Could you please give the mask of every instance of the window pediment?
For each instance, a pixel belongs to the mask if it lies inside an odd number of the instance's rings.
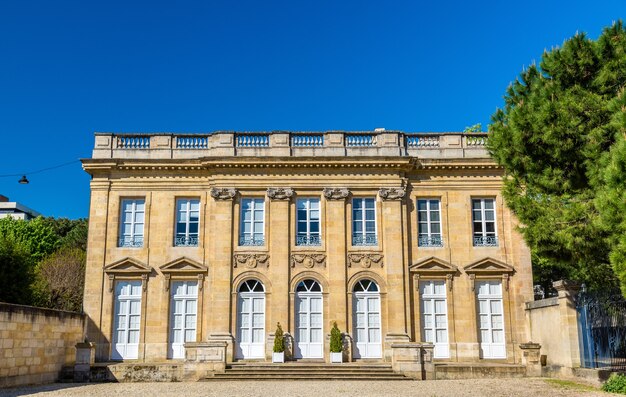
[[[439,258],[433,256],[422,260],[410,266],[409,269],[410,272],[415,273],[422,275],[446,275],[450,274],[453,275],[458,273],[458,268],[450,263],[446,261]]]
[[[515,269],[511,266],[505,263],[495,259],[487,257],[471,264],[465,267],[464,270],[467,274],[474,275],[496,275],[511,274],[515,272]]]
[[[108,274],[119,275],[135,275],[148,274],[152,271],[151,267],[135,259],[128,257],[108,265],[104,267],[104,272]]]
[[[185,257],[181,257],[165,264],[159,267],[160,271],[164,274],[193,274],[204,273],[208,272],[208,268],[200,263]]]

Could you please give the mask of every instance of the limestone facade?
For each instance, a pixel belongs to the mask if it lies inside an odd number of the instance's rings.
[[[91,199],[84,310],[88,317],[87,339],[96,345],[96,361],[158,362],[184,358],[184,342],[226,341],[226,361],[253,359],[271,360],[273,333],[279,321],[288,336],[287,359],[312,358],[329,361],[329,334],[334,321],[345,334],[345,360],[393,360],[391,345],[412,342],[435,342],[435,362],[523,362],[519,344],[530,340],[523,304],[533,298],[530,253],[516,229],[517,221],[501,198],[502,172],[485,151],[486,134],[415,134],[380,130],[365,132],[296,133],[292,132],[253,133],[219,132],[204,135],[96,133],[92,159],[83,159],[83,167],[91,176]]]

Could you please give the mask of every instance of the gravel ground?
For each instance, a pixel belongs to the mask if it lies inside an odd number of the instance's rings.
[[[251,396],[310,397],[352,396],[356,397],[379,396],[473,396],[477,397],[488,396],[535,396],[602,396],[606,397],[612,395],[589,387],[568,382],[559,384],[541,379],[526,378],[524,379],[489,379],[446,381],[360,381],[354,382],[344,381],[314,381],[296,382],[286,381],[240,382],[224,381],[189,383],[114,383],[81,385],[69,384],[55,384],[42,386],[5,389],[0,389],[0,396],[13,397],[30,395],[39,396],[57,396],[70,397],[77,396],[110,397],[155,396],[166,397],[220,396],[247,397]]]

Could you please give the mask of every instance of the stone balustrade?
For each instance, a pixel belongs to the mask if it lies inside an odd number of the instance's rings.
[[[303,157],[390,156],[410,156],[424,158],[489,158],[486,148],[488,133],[407,133],[399,131],[376,130],[361,132],[331,131],[323,132],[291,132],[281,131],[246,133],[247,132],[219,131],[201,134],[153,133],[96,133],[93,154],[93,159],[194,159],[208,157]]]

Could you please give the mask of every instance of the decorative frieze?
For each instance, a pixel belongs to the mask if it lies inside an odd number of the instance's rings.
[[[359,266],[363,268],[369,268],[373,266],[378,266],[383,267],[383,255],[376,253],[348,253],[348,267],[355,267]]]
[[[233,200],[237,193],[237,190],[234,188],[217,188],[214,187],[210,189],[210,194],[214,199],[219,200]]]
[[[269,254],[247,253],[238,253],[233,256],[233,268],[242,267],[252,269],[263,266],[269,267]]]
[[[400,200],[404,197],[406,193],[406,189],[403,187],[394,187],[390,188],[380,188],[379,191],[379,196],[384,200]]]
[[[302,266],[306,268],[312,268],[316,266],[322,267],[326,267],[326,254],[320,253],[301,253],[297,254],[291,254],[291,267]]]
[[[294,190],[291,188],[268,188],[267,191],[267,196],[272,200],[289,200],[294,194]]]
[[[327,200],[342,200],[347,198],[350,192],[347,188],[324,188],[323,190],[323,194]]]

